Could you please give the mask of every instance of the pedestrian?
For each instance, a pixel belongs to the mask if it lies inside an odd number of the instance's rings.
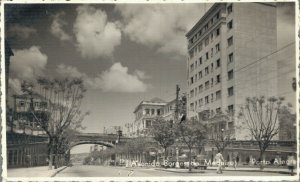
[[[294,169],[296,165],[296,161],[294,155],[291,153],[289,153],[287,160],[287,164],[288,168],[291,172],[291,176],[295,175],[294,174]]]
[[[217,174],[221,174],[220,173],[222,174],[222,165],[224,161],[224,159],[220,151],[219,150],[215,157],[216,162],[218,166],[217,169]]]

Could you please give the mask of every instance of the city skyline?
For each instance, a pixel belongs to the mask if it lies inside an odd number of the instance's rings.
[[[175,87],[178,83],[184,92],[186,87],[186,59],[187,52],[185,35],[212,4],[195,4],[147,5],[125,5],[121,4],[73,5],[54,4],[48,5],[15,5],[5,4],[5,22],[6,38],[13,50],[14,54],[11,58],[11,74],[10,87],[18,92],[21,78],[33,79],[40,75],[49,76],[80,76],[85,80],[88,91],[85,98],[83,108],[91,112],[82,124],[86,127],[85,132],[103,132],[103,127],[120,125],[122,126],[126,123],[133,122],[134,118],[133,110],[141,100],[149,100],[155,96],[168,101],[175,99]],[[288,4],[283,6],[278,6],[277,18],[278,42],[278,48],[294,40],[294,35],[287,34],[294,26],[294,11],[289,10],[294,7]],[[40,11],[30,11],[34,8]],[[118,114],[111,114],[112,110]],[[87,22],[93,22],[89,26]],[[86,151],[90,150],[86,146]]]

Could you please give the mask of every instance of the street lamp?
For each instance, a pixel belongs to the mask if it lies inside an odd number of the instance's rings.
[[[179,149],[180,148],[176,147],[176,161],[175,168],[180,168],[179,161]]]

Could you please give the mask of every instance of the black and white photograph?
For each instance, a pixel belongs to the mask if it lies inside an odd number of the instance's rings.
[[[261,1],[257,2],[219,1],[199,2],[177,1],[145,2],[115,1],[98,2],[92,1],[30,1],[1,1],[1,48],[2,164],[2,181],[39,180],[74,181],[87,179],[92,180],[197,180],[205,179],[218,181],[235,179],[252,180],[299,180],[298,141],[299,136],[298,123],[299,74],[298,69],[299,50],[298,29],[298,1]]]

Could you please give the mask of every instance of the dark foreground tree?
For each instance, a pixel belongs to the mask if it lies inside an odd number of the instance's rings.
[[[60,80],[54,79],[40,78],[34,83],[23,82],[22,87],[22,91],[31,95],[38,95],[44,103],[42,108],[41,106],[38,113],[34,108],[33,100],[31,97],[31,113],[36,121],[41,127],[45,131],[49,138],[49,169],[52,169],[53,162],[55,162],[55,168],[59,167],[58,166],[58,154],[60,150],[61,142],[65,140],[66,138],[65,132],[73,126],[79,127],[82,121],[87,114],[81,112],[81,104],[84,94],[86,90],[81,79],[68,79]]]
[[[196,147],[200,147],[203,146],[205,140],[207,135],[205,126],[198,121],[194,119],[190,119],[185,121],[180,124],[177,125],[177,128],[179,136],[179,141],[183,143],[188,147],[189,151],[189,171],[193,170],[192,169],[191,167],[192,152],[192,148]]]
[[[256,140],[260,151],[260,169],[264,169],[265,152],[269,145],[271,141],[279,132],[279,115],[280,111],[283,107],[282,102],[284,98],[271,97],[267,99],[264,97],[257,98],[256,96],[252,98],[247,98],[246,103],[242,106],[240,111],[239,116],[244,121],[245,125],[250,132],[251,136]]]
[[[151,132],[152,135],[154,140],[158,142],[158,143],[164,150],[164,160],[166,160],[168,156],[167,155],[167,151],[168,147],[169,147],[175,143],[176,138],[176,134],[175,127],[173,126],[174,124],[169,121],[166,121],[161,118],[157,118],[153,123],[152,125]]]

